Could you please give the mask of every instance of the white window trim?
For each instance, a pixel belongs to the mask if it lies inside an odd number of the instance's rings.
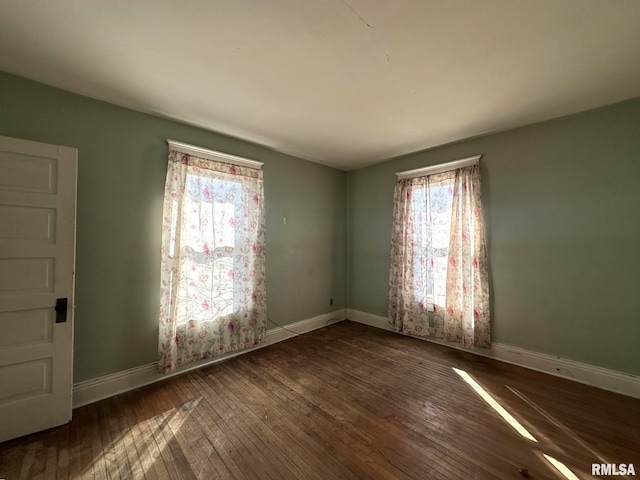
[[[257,169],[261,169],[263,163],[245,158],[219,152],[188,144],[169,139],[166,139],[170,149],[171,150],[211,160],[246,167]]]
[[[469,157],[449,162],[426,167],[395,173],[399,180],[400,179],[413,178],[423,176],[431,175],[448,171],[476,164],[478,164],[482,155],[478,155]]]

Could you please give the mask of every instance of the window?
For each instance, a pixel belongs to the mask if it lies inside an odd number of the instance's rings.
[[[427,186],[419,186],[415,188],[411,199],[415,225],[415,241],[419,248],[414,249],[414,293],[416,302],[432,311],[436,305],[444,307],[446,295],[446,280],[451,218],[451,212],[453,201],[453,186],[442,181],[433,181]]]
[[[439,166],[399,173],[395,188],[390,262],[389,323],[397,331],[411,335],[426,336],[430,335],[452,342],[461,342],[465,347],[490,346],[488,269],[480,191],[479,156]]]
[[[252,346],[264,341],[266,330],[266,305],[264,263],[264,217],[262,172],[258,163],[173,142],[170,146],[163,219],[160,328],[159,345],[161,371],[169,372],[184,364]]]
[[[235,277],[234,272],[241,270],[244,257],[241,246],[246,243],[246,231],[234,228],[241,223],[243,215],[244,192],[241,183],[211,178],[201,175],[187,173],[183,215],[186,224],[192,226],[183,234],[180,254],[191,263],[191,270],[184,272],[189,281],[182,283],[181,287],[184,291],[178,296],[189,297],[189,291],[200,285],[208,296],[203,302],[204,309],[195,315],[198,321],[202,322],[228,315],[239,309],[242,299],[241,284]]]

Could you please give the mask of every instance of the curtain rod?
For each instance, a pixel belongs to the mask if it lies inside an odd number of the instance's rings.
[[[396,175],[399,179],[411,178],[421,176],[431,175],[476,164],[478,164],[482,155],[477,155],[475,156],[469,157],[449,162],[407,171],[397,172]]]
[[[263,162],[252,160],[237,156],[215,151],[177,141],[169,139],[166,139],[170,149],[171,150],[212,160],[257,169],[261,169]]]

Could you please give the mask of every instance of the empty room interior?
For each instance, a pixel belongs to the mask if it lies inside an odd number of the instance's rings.
[[[100,2],[3,0],[0,13],[0,478],[371,479],[582,479],[640,475],[640,3],[635,0],[448,1],[440,0],[260,0]]]

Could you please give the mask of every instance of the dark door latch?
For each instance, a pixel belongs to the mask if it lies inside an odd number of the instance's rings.
[[[55,310],[56,314],[56,318],[55,323],[65,323],[67,320],[67,314],[68,298],[60,298],[56,300]]]

